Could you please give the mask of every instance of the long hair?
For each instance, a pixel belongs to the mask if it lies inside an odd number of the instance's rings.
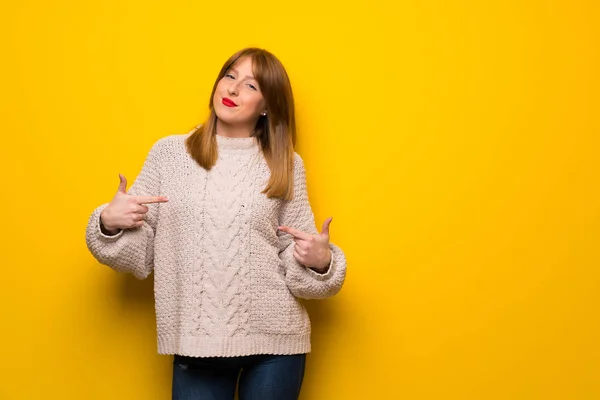
[[[245,48],[232,55],[222,67],[214,84],[209,103],[210,114],[204,124],[200,126],[187,138],[186,143],[187,150],[193,159],[202,167],[209,170],[215,165],[218,155],[216,136],[217,117],[213,105],[213,99],[218,83],[236,62],[246,57],[250,57],[253,63],[253,74],[258,83],[266,104],[267,115],[259,117],[252,136],[256,137],[261,150],[270,170],[270,178],[263,192],[269,197],[276,197],[291,201],[293,194],[293,188],[294,148],[296,141],[295,109],[291,84],[286,71],[281,62],[272,54],[264,49],[254,48]]]

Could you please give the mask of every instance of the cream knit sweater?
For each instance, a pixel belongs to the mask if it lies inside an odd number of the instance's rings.
[[[217,136],[219,156],[215,166],[209,172],[199,166],[186,151],[184,141],[190,133],[164,137],[153,145],[138,176],[127,193],[138,196],[168,196],[169,202],[150,205],[143,227],[124,230],[113,236],[102,234],[98,219],[106,203],[95,209],[88,222],[86,240],[89,250],[99,262],[121,272],[128,272],[143,280],[154,270],[155,300],[159,353],[202,357],[262,354],[293,354],[310,352],[310,322],[307,312],[298,298],[320,299],[335,295],[344,284],[346,269],[345,254],[331,243],[332,261],[326,273],[319,274],[297,262],[293,256],[294,241],[291,236],[277,230],[279,225],[287,225],[309,233],[318,233],[308,198],[303,160],[296,153],[294,163],[294,198],[288,202],[278,199],[269,199],[262,193],[269,176],[269,170],[255,138],[229,138]]]

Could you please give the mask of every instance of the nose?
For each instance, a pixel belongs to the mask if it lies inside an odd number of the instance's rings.
[[[227,90],[229,95],[237,95],[238,91],[238,89],[237,82],[232,82],[229,86]]]

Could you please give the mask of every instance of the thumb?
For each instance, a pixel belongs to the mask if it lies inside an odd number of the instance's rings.
[[[126,194],[127,184],[127,179],[121,174],[119,174],[120,181],[118,189],[118,193]]]
[[[323,235],[329,236],[329,227],[332,221],[333,217],[330,217],[323,223],[321,233]]]

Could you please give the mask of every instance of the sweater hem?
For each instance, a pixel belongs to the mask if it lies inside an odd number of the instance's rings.
[[[230,357],[262,354],[285,355],[310,353],[311,349],[310,338],[310,333],[298,335],[269,334],[265,333],[238,337],[210,337],[204,336],[200,337],[188,336],[158,336],[158,354],[175,354],[194,357]]]

